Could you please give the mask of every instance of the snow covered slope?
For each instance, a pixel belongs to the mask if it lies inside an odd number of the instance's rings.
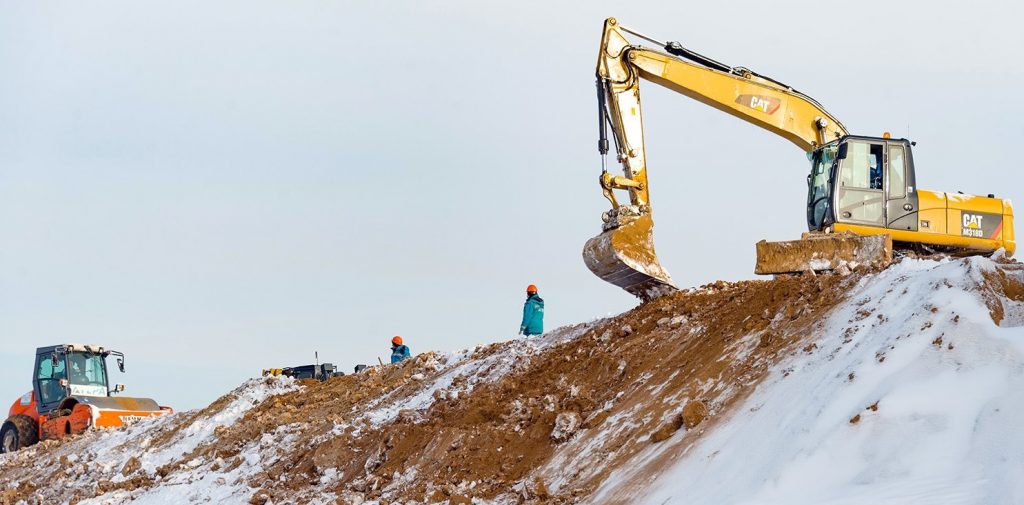
[[[649,471],[658,477],[637,487],[632,484],[637,472],[626,466],[591,499],[596,503],[634,499],[640,503],[863,504],[973,504],[1024,503],[1024,377],[1024,328],[1020,328],[1020,304],[1007,299],[1001,281],[1022,279],[1016,266],[999,268],[989,259],[971,258],[944,262],[908,260],[859,283],[813,339],[816,349],[787,361],[709,433],[692,443],[675,462]],[[1002,314],[1002,328],[992,319]],[[653,447],[647,459],[660,452]]]
[[[382,503],[640,503],[669,504],[1024,503],[1024,440],[1014,431],[1024,420],[1024,272],[1018,263],[979,257],[953,260],[905,260],[883,272],[713,284],[653,301],[617,317],[559,329],[539,338],[511,340],[451,353],[426,353],[406,362],[322,383],[253,379],[204,409],[145,421],[125,429],[90,433],[61,443],[48,442],[13,455],[0,455],[0,503]]]

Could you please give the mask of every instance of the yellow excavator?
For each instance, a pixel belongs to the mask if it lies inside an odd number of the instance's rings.
[[[809,230],[799,241],[758,242],[755,274],[786,274],[866,265],[885,266],[892,260],[893,245],[927,252],[990,252],[1003,248],[1009,256],[1015,251],[1011,203],[1007,199],[919,190],[911,150],[915,143],[902,139],[850,135],[842,123],[812,98],[776,80],[742,67],[732,67],[689,50],[675,42],[664,43],[620,25],[614,17],[605,20],[597,66],[597,90],[599,109],[599,151],[602,158],[601,189],[613,207],[603,214],[603,232],[586,243],[583,254],[586,265],[597,275],[646,301],[677,289],[655,254],[639,83],[647,80],[689,97],[783,137],[804,151],[810,161],[806,218]],[[623,175],[612,175],[607,167],[609,125]],[[657,45],[659,49],[632,44],[626,34]],[[617,201],[615,191],[628,191],[629,203]]]

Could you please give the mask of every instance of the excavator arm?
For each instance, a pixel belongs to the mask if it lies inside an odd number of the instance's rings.
[[[613,17],[605,21],[597,66],[597,80],[600,130],[599,149],[602,155],[601,187],[612,208],[603,215],[603,233],[589,241],[584,248],[584,259],[590,269],[600,277],[645,300],[675,289],[670,276],[660,265],[654,252],[653,235],[640,94],[640,80],[649,81],[699,101],[785,138],[806,152],[847,134],[845,127],[813,99],[780,82],[741,67],[731,67],[686,49],[676,43],[662,43],[622,26]],[[607,125],[610,125],[617,159],[622,166],[623,175],[614,175],[608,171],[606,157],[609,150]],[[659,45],[662,51],[629,43],[626,33]],[[620,204],[615,194],[616,190],[628,191],[629,204]]]

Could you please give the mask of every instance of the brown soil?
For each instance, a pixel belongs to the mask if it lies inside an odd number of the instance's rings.
[[[276,503],[322,489],[339,494],[356,493],[367,499],[465,502],[469,497],[489,498],[514,491],[527,501],[568,502],[591,491],[607,476],[607,470],[591,469],[553,490],[545,471],[588,440],[578,433],[612,432],[593,452],[610,469],[637,453],[647,442],[671,439],[677,431],[691,431],[738,400],[777,360],[793,350],[803,348],[814,324],[840,299],[853,277],[819,276],[733,283],[719,282],[697,290],[662,297],[598,325],[580,337],[534,357],[499,382],[479,385],[470,395],[453,400],[438,394],[434,405],[424,412],[402,412],[396,421],[377,428],[358,422],[358,417],[383,391],[395,395],[411,394],[439,373],[425,366],[435,357],[430,354],[368,374],[348,376],[308,385],[303,392],[276,397],[251,410],[243,420],[221,432],[219,443],[197,450],[191,457],[210,456],[230,461],[249,442],[282,426],[297,423],[301,439],[323,441],[285,455],[250,483],[260,489],[259,495]],[[336,469],[340,478],[325,489],[314,485],[327,469]],[[479,356],[506,351],[507,342],[479,349]],[[418,476],[400,486],[388,486],[412,468]],[[626,412],[635,427],[621,426]],[[327,436],[337,426],[346,426],[339,435]],[[567,464],[585,467],[587,462],[569,460]]]
[[[994,322],[999,325],[1005,317],[1005,310],[1004,303],[1008,300],[1014,302],[1024,302],[1024,283],[1021,275],[1024,265],[1011,260],[1006,260],[999,268],[993,271],[983,271],[982,275],[986,282],[983,287],[982,294]]]
[[[597,324],[575,339],[523,358],[499,381],[477,384],[470,394],[455,395],[472,377],[457,377],[453,386],[435,394],[433,405],[424,411],[401,411],[395,420],[375,427],[361,417],[384,394],[393,399],[413,395],[440,375],[434,354],[427,353],[401,364],[371,369],[360,374],[307,383],[302,391],[274,397],[253,408],[237,423],[217,430],[217,443],[203,446],[157,471],[159,479],[189,469],[190,460],[215,461],[216,470],[227,471],[243,463],[239,453],[263,435],[284,428],[303,441],[297,449],[279,450],[279,459],[247,482],[256,490],[251,503],[288,503],[333,491],[342,503],[362,499],[393,503],[411,501],[469,503],[471,499],[513,494],[530,503],[570,503],[594,490],[610,472],[654,441],[677,443],[702,431],[754,386],[772,365],[786,355],[807,348],[815,326],[841,298],[856,276],[785,277],[769,281],[717,282],[695,290],[665,296]],[[154,485],[133,460],[115,471],[130,478],[116,485],[105,481],[86,489],[67,489],[59,495],[65,499],[115,489],[132,489]],[[203,410],[180,414],[151,440],[153,447],[170,443],[174,434],[197,419],[211,416],[234,399],[228,394]],[[28,483],[3,493],[0,504],[31,498],[34,488]],[[515,341],[478,347],[474,359],[509,352]],[[329,469],[336,469],[336,480],[320,482]],[[567,481],[555,478],[568,467],[574,475]],[[416,474],[406,482],[399,480],[413,468]]]
[[[692,429],[698,425],[707,417],[708,413],[707,407],[701,401],[691,401],[684,408],[681,416],[682,416],[683,425],[688,429]]]
[[[478,347],[470,357],[478,360],[517,352],[514,367],[499,380],[481,381],[485,374],[455,377],[451,385],[435,392],[430,408],[400,410],[393,420],[376,425],[363,416],[384,402],[411,397],[452,369],[438,366],[439,356],[427,353],[408,361],[322,382],[308,382],[301,391],[273,397],[256,406],[235,424],[217,430],[218,439],[158,470],[160,478],[191,471],[190,462],[207,471],[227,472],[243,464],[242,453],[267,434],[285,433],[299,441],[295,447],[283,445],[263,453],[263,471],[245,482],[255,490],[251,503],[301,503],[328,491],[338,496],[338,504],[378,499],[381,503],[469,503],[474,499],[516,495],[521,503],[573,503],[593,492],[612,472],[630,466],[631,476],[642,482],[727,416],[782,359],[800,353],[828,355],[822,344],[821,324],[860,276],[822,275],[777,278],[769,281],[720,282],[658,298],[621,315],[591,325],[579,337],[537,352],[524,352],[523,340]],[[990,310],[1003,299],[1024,300],[1021,275],[990,274]],[[229,394],[204,410],[179,415],[151,440],[154,445],[170,443],[173,434],[196,419],[214,414],[234,398]],[[0,494],[0,504],[30,501],[48,475],[39,474]],[[114,470],[130,478],[121,484],[100,483],[99,491],[113,488],[130,489],[155,485],[140,470],[136,460]],[[55,497],[94,496],[96,484],[80,478]],[[660,457],[644,458],[644,465],[627,465],[654,442],[665,448]],[[0,481],[13,482],[25,475],[0,462]],[[44,465],[59,466],[42,452],[36,454]],[[886,316],[866,313],[854,316],[859,321]],[[630,496],[610,496],[611,501],[629,502]]]

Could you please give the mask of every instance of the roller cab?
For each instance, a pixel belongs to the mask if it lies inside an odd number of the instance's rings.
[[[37,348],[32,379],[33,389],[12,403],[7,420],[0,427],[0,452],[12,452],[41,440],[54,439],[82,433],[91,428],[119,427],[148,417],[171,413],[172,409],[159,405],[153,399],[118,396],[125,389],[122,384],[110,385],[107,362],[108,356],[114,356],[119,371],[124,373],[124,354],[95,345],[66,344]]]

